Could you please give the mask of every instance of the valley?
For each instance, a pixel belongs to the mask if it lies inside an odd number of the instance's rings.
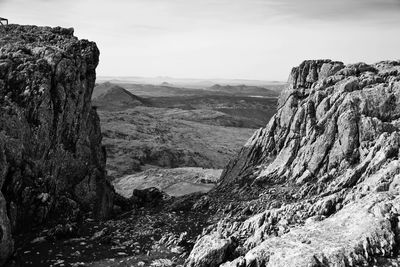
[[[73,28],[25,26],[10,24],[0,29],[0,265],[10,267],[39,266],[64,267],[68,266],[209,267],[242,267],[399,266],[400,259],[400,60],[381,61],[373,64],[359,63],[350,64],[326,59],[304,61],[290,71],[288,83],[265,82],[265,87],[257,81],[248,84],[198,80],[190,87],[189,80],[155,79],[153,83],[116,79],[96,84],[96,69],[101,55],[96,43],[75,37]]]
[[[276,108],[276,91],[254,86],[214,86],[206,90],[198,89],[176,88],[169,86],[142,85],[116,84],[105,82],[95,87],[92,97],[93,103],[97,108],[100,119],[103,136],[103,141],[107,154],[107,171],[109,180],[113,182],[118,192],[131,191],[135,188],[145,189],[143,176],[150,177],[151,185],[165,191],[166,187],[160,186],[166,181],[175,181],[174,175],[180,177],[177,182],[169,185],[173,196],[185,195],[181,192],[205,192],[211,189],[218,179],[221,171],[232,157],[238,153],[240,148],[253,133],[256,128],[263,127],[274,113]],[[209,171],[213,169],[209,184],[200,182],[201,179],[192,180],[193,172],[200,176]],[[180,168],[180,175],[168,173],[175,168]],[[251,97],[252,94],[264,94],[266,97]],[[162,96],[155,97],[154,92]],[[129,90],[121,86],[126,86]]]
[[[78,223],[69,224],[66,228],[59,225],[49,224],[36,228],[33,234],[16,235],[17,252],[22,266],[173,266],[184,263],[195,242],[197,236],[203,228],[215,221],[208,213],[216,212],[204,210],[201,205],[197,208],[192,208],[198,200],[217,185],[224,168],[258,128],[265,126],[276,110],[278,89],[270,90],[255,86],[213,86],[207,89],[174,87],[170,84],[161,86],[146,84],[139,85],[119,84],[104,82],[97,85],[93,90],[92,103],[98,114],[102,135],[102,141],[106,158],[106,179],[113,185],[115,192],[113,219],[105,222],[98,222],[92,219],[92,213],[85,213]]]

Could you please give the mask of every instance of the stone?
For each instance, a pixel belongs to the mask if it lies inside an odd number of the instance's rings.
[[[167,259],[159,259],[152,261],[153,262],[149,265],[151,266],[156,267],[168,267],[173,266],[173,262],[171,260]]]
[[[10,256],[13,251],[14,247],[14,243],[11,234],[11,227],[10,222],[7,216],[6,206],[6,202],[1,192],[0,193],[0,265],[3,265],[8,257]],[[1,150],[0,152],[0,161],[1,159]]]
[[[218,220],[200,235],[186,262],[188,266],[351,266],[372,265],[384,259],[399,263],[399,258],[390,258],[396,254],[400,239],[398,222],[399,206],[400,139],[400,61],[386,61],[370,65],[363,63],[347,65],[329,60],[304,61],[292,70],[287,88],[281,93],[277,113],[264,128],[256,131],[239,153],[226,167],[217,186],[208,196],[218,212],[213,216]],[[221,237],[225,240],[238,237],[238,243],[230,254],[226,254],[225,249],[212,243],[222,244]],[[237,207],[229,213],[224,212],[231,203]],[[251,206],[255,211],[247,212]]]
[[[173,253],[180,254],[184,253],[184,248],[183,248],[179,246],[176,246],[170,249],[172,250],[169,250]]]
[[[130,199],[131,203],[135,204],[139,206],[151,205],[155,205],[163,200],[166,195],[166,194],[155,187],[149,187],[151,188],[141,189],[134,189],[132,193],[132,195]]]
[[[187,261],[186,266],[190,267],[199,266],[197,267],[217,266],[222,263],[232,248],[233,243],[231,239],[222,238],[218,236],[214,235],[206,235],[197,241]]]
[[[102,230],[95,232],[91,238],[91,240],[94,240],[99,238],[105,235],[106,235],[107,231],[106,227],[105,229],[104,227]]]
[[[102,139],[98,115],[91,105],[91,98],[96,76],[95,70],[99,59],[99,50],[94,42],[79,39],[73,36],[73,29],[69,29],[31,26],[11,25],[0,28],[0,184],[2,188],[0,195],[0,226],[2,230],[0,249],[0,264],[9,256],[13,249],[10,231],[18,232],[46,222],[51,217],[63,222],[71,222],[77,219],[80,212],[92,210],[100,220],[108,217],[113,207],[113,190],[105,176],[105,152],[101,144]]]

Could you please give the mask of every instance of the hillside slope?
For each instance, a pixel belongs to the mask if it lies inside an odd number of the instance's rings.
[[[170,114],[175,113],[180,117],[191,117],[193,121],[200,121],[205,118],[209,124],[234,127],[249,128],[259,128],[264,126],[275,113],[277,98],[277,93],[260,87],[242,86],[238,88],[247,88],[242,90],[240,94],[236,94],[234,89],[229,94],[222,91],[210,91],[170,87],[160,88],[160,91],[153,92],[155,85],[135,85],[142,88],[143,92],[136,92],[144,96],[138,96],[135,91],[125,89],[126,84],[122,86],[108,82],[95,86],[92,96],[93,107],[94,106],[101,110],[110,111],[121,111],[141,106],[158,108],[162,108]],[[272,92],[273,97],[256,97],[251,95],[256,93],[263,94],[259,92],[251,92],[252,87],[267,93]],[[147,96],[146,93],[150,94],[155,96]],[[166,109],[172,109],[168,112]],[[227,86],[228,89],[233,87]],[[166,92],[168,96],[164,96]]]
[[[122,87],[111,83],[106,82],[95,87],[92,96],[92,101],[93,105],[99,108],[107,110],[121,110],[138,106],[144,105],[148,104],[146,100],[131,93]]]
[[[113,84],[124,88],[135,95],[143,97],[161,97],[184,96],[207,96],[211,95],[246,96],[269,97],[275,98],[278,97],[281,91],[287,84],[278,82],[258,86],[245,84],[236,84],[234,81],[233,84],[217,84],[211,85],[205,84],[201,86],[193,86],[193,84],[187,84],[187,86],[170,84],[171,83],[164,82],[160,84],[148,83],[124,82],[116,80],[110,80],[99,85],[101,87],[105,84]]]
[[[181,110],[141,107],[113,112],[99,110],[103,134],[103,140],[107,153],[107,167],[109,175],[114,178],[140,171],[153,166],[169,168],[184,167],[194,167],[215,168],[219,169],[226,165],[230,158],[236,154],[254,130],[252,129],[220,126],[216,123],[231,123],[226,120],[226,116],[216,117],[214,111],[193,110],[188,113]]]
[[[262,87],[257,86],[239,85],[222,85],[216,84],[206,89],[211,91],[220,92],[222,93],[233,94],[237,96],[240,95],[248,96],[267,97],[278,97],[280,92]]]
[[[264,127],[269,120],[276,112],[277,98],[266,98],[245,96],[225,95],[194,95],[190,96],[185,96],[163,97],[150,98],[151,105],[155,107],[180,109],[185,110],[213,110],[224,113],[228,116],[232,117],[233,120],[237,121],[238,127],[251,128],[257,128]]]
[[[400,61],[390,61],[369,65],[362,63],[348,65],[328,60],[304,61],[300,66],[293,69],[289,79],[289,87],[281,93],[277,113],[265,128],[258,130],[226,168],[216,189],[197,203],[196,207],[202,206],[217,210],[218,223],[205,231],[194,247],[187,262],[187,266],[356,266],[364,265],[394,266],[400,262],[397,256],[399,251],[400,177]]]

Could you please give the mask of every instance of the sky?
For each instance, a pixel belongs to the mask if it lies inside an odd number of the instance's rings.
[[[197,78],[206,79],[219,78],[270,80],[286,81],[292,67],[300,64],[303,60],[326,58],[351,63],[362,62],[371,63],[388,59],[400,59],[400,0],[204,0],[9,0],[0,0],[0,17],[8,18],[10,23],[73,27],[76,36],[96,42],[101,52],[97,75],[102,76],[143,76],[147,77],[164,76],[179,78]]]

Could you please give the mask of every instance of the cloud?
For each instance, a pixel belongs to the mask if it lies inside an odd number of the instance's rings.
[[[6,0],[0,0],[0,16],[9,18],[12,23],[73,27],[78,37],[96,41],[101,50],[101,58],[98,72],[103,75],[132,75],[153,76],[162,75],[184,77],[213,77],[275,79],[286,79],[291,66],[295,65],[305,58],[331,58],[348,62],[361,61],[370,62],[398,57],[398,48],[400,44],[400,0],[200,0]]]
[[[294,0],[265,1],[270,3],[270,4],[282,14],[289,15],[293,17],[299,17],[308,20],[330,21],[343,22],[351,22],[355,23],[360,22],[387,23],[391,23],[395,21],[400,21],[400,0],[317,0],[304,0],[302,1]]]

